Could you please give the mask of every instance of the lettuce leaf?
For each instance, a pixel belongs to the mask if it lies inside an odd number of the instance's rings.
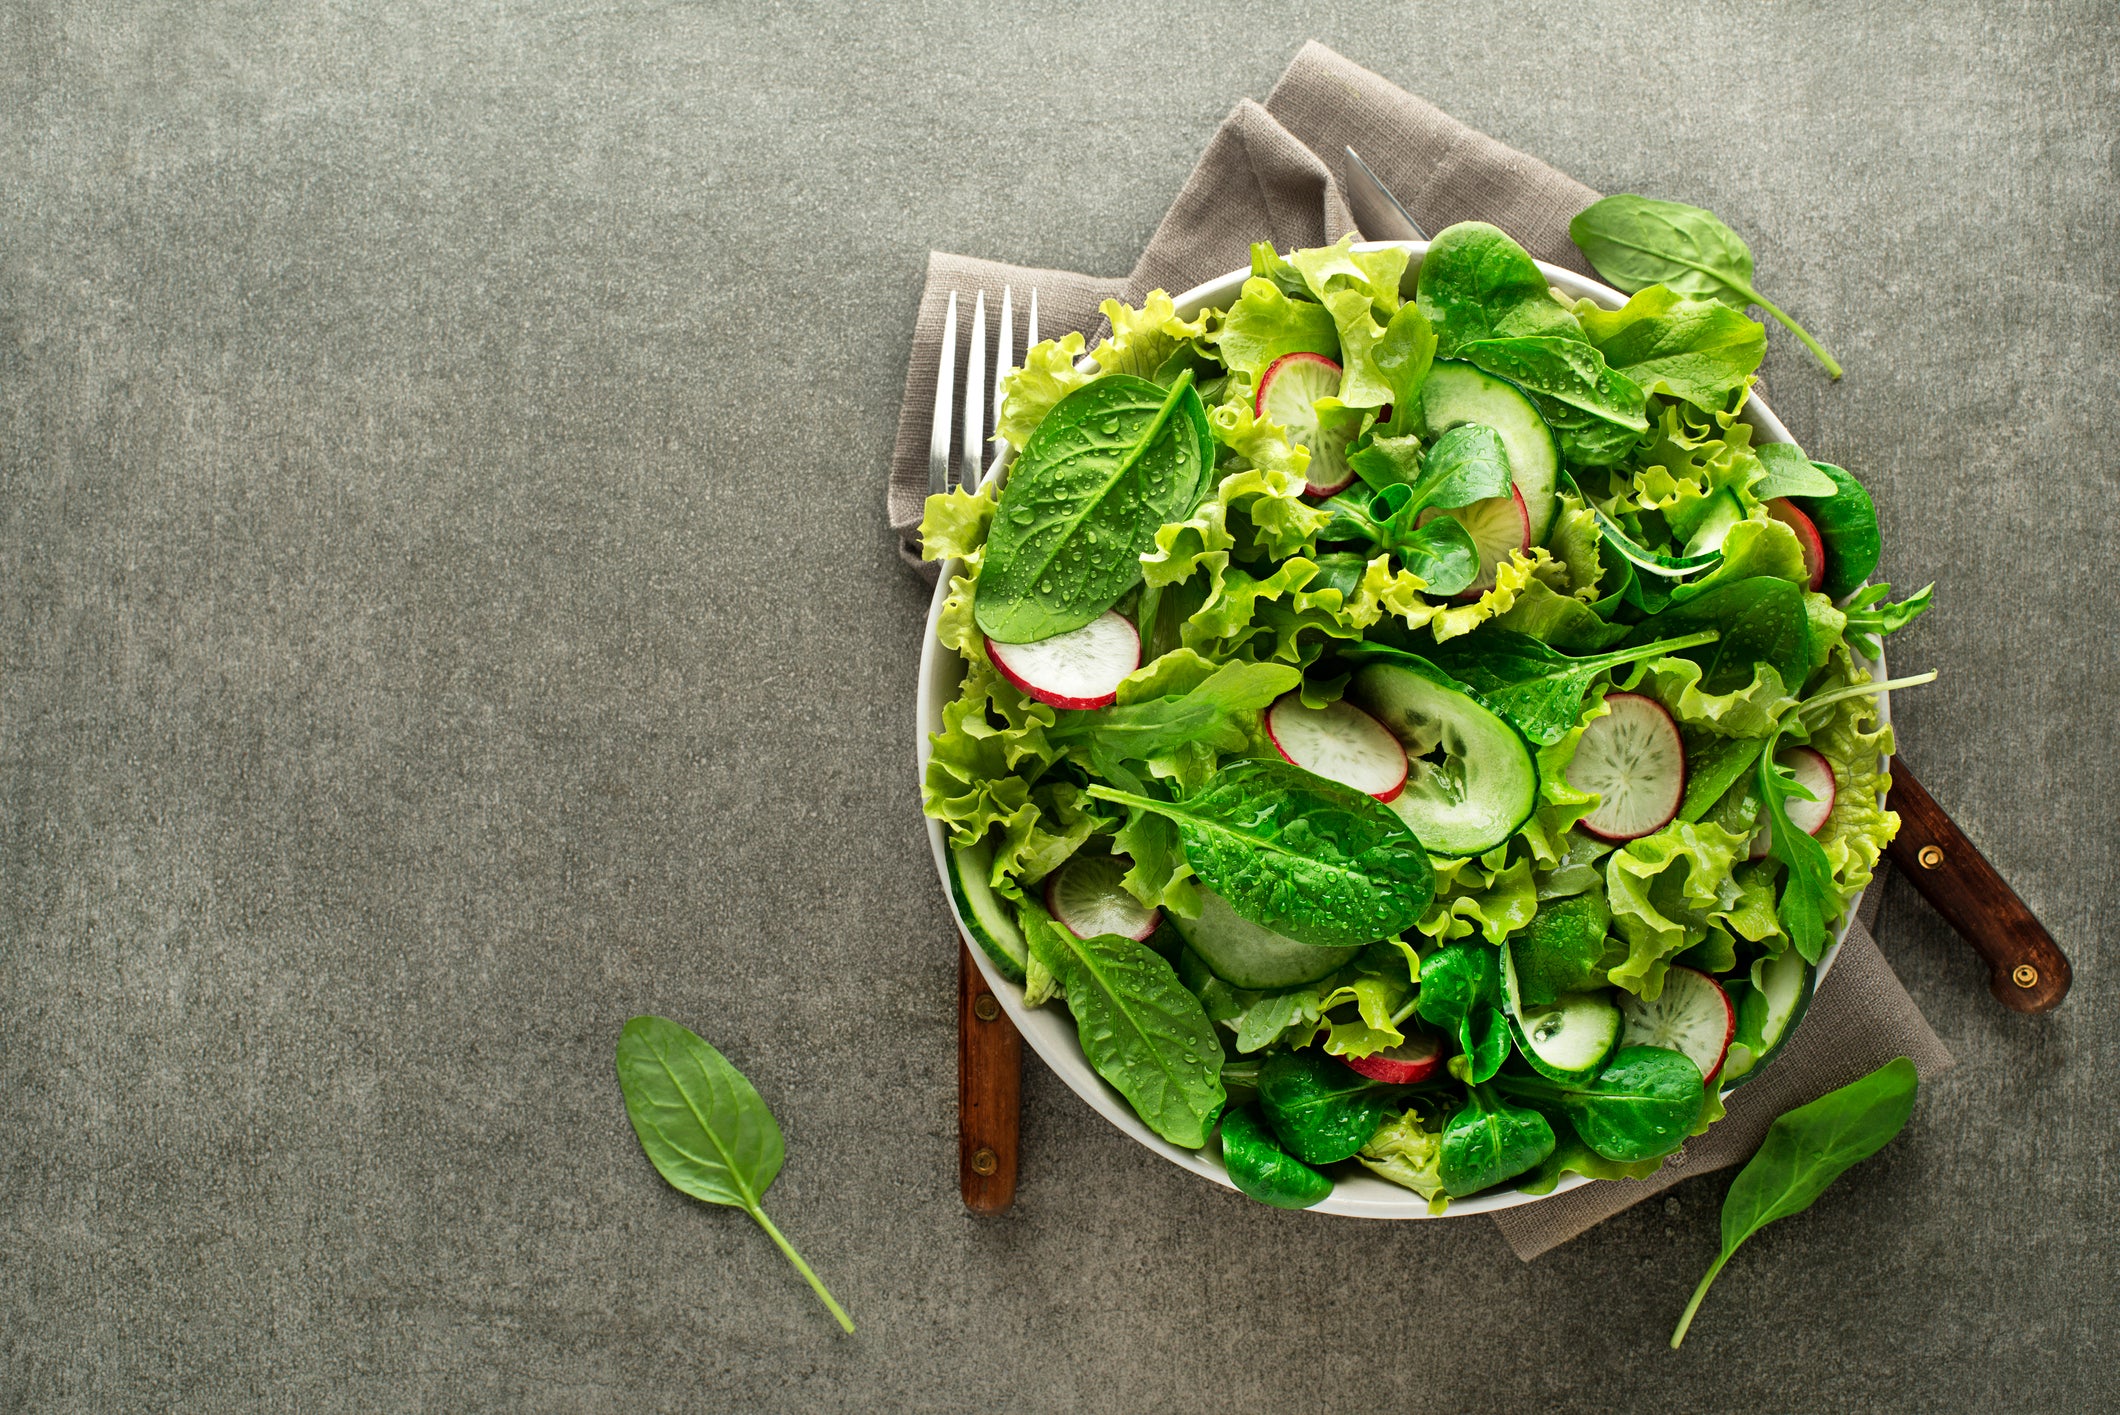
[[[1733,832],[1709,822],[1673,822],[1654,834],[1628,843],[1608,858],[1606,869],[1607,899],[1612,911],[1614,929],[1628,945],[1629,957],[1609,970],[1610,982],[1648,999],[1659,995],[1671,958],[1708,939],[1710,927],[1745,902],[1731,870],[1749,848],[1750,834]]]
[[[1030,435],[1057,403],[1099,375],[1078,371],[1075,366],[1086,345],[1082,335],[1072,331],[1058,341],[1046,340],[1026,350],[1023,365],[1004,376],[1002,403],[995,436],[1021,451],[1027,444]]]
[[[1253,383],[1273,361],[1291,352],[1317,353],[1337,360],[1340,351],[1338,329],[1331,312],[1307,299],[1292,299],[1270,280],[1256,277],[1246,281],[1237,301],[1226,311],[1218,328],[1204,339],[1232,372]]]
[[[1654,697],[1670,712],[1681,727],[1696,727],[1727,737],[1766,737],[1797,699],[1772,665],[1756,664],[1753,678],[1745,687],[1722,694],[1710,694],[1699,689],[1702,667],[1688,658],[1673,656],[1649,660],[1631,667],[1621,687]]]
[[[1199,989],[1210,1018],[1234,1033],[1237,1052],[1247,1055],[1278,1042],[1297,1048],[1309,1046],[1323,1034],[1325,1051],[1331,1055],[1361,1057],[1402,1044],[1406,1038],[1392,1020],[1414,994],[1414,967],[1411,951],[1394,939],[1371,943],[1353,961],[1324,980],[1297,989],[1267,994],[1235,988],[1215,978]],[[1353,1004],[1353,1014],[1336,1019],[1327,1015],[1346,1004]]]
[[[1599,686],[1589,692],[1576,726],[1551,745],[1533,749],[1539,776],[1539,796],[1533,814],[1516,836],[1526,842],[1532,862],[1541,870],[1558,869],[1573,851],[1572,829],[1601,804],[1601,794],[1575,788],[1566,777],[1588,723],[1610,712],[1604,701],[1606,690]]]
[[[1476,935],[1490,945],[1499,946],[1509,934],[1529,924],[1538,906],[1532,879],[1532,860],[1527,856],[1508,863],[1509,847],[1507,843],[1473,861],[1452,861],[1437,867],[1437,895],[1416,927],[1421,934],[1440,943]]]
[[[1369,1170],[1430,1200],[1430,1213],[1437,1216],[1447,1208],[1448,1200],[1439,1171],[1442,1142],[1442,1130],[1429,1128],[1418,1108],[1411,1109],[1381,1126],[1355,1157]]]
[[[1879,764],[1895,750],[1892,728],[1878,720],[1874,698],[1850,698],[1830,707],[1823,722],[1812,728],[1808,744],[1825,756],[1833,769],[1836,786],[1834,807],[1817,837],[1826,852],[1843,905],[1872,880],[1877,861],[1896,834],[1901,820],[1882,803],[1890,780]],[[1836,650],[1831,671],[1822,682],[1821,691],[1871,680],[1871,674],[1855,665],[1845,649]]]
[[[927,498],[919,531],[923,560],[967,557],[983,549],[998,503],[998,490],[991,485],[975,493],[959,488]]]
[[[1105,300],[1099,308],[1111,326],[1111,333],[1090,353],[1100,373],[1123,373],[1152,379],[1163,363],[1182,346],[1203,336],[1208,317],[1205,312],[1188,322],[1177,317],[1172,297],[1160,288],[1149,292],[1138,310],[1115,299]]]

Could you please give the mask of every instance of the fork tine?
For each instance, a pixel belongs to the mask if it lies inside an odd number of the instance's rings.
[[[929,466],[929,495],[940,495],[948,489],[950,443],[951,439],[957,314],[957,296],[953,291],[949,297],[940,349],[932,427]]]
[[[985,440],[984,398],[986,393],[986,312],[983,289],[977,293],[967,353],[964,395],[962,446],[960,456],[960,483],[968,490],[975,490],[980,484],[983,469],[982,450]]]
[[[989,423],[990,431],[998,429],[1005,378],[1014,362],[1012,296],[1012,289],[1005,285],[1000,310],[996,357]]]
[[[1032,291],[1028,317],[1025,348],[1026,352],[1038,343],[1038,290],[1034,287]]]

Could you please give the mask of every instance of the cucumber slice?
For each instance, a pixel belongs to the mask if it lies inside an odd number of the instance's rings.
[[[1200,891],[1203,906],[1197,919],[1184,919],[1172,914],[1169,919],[1198,957],[1218,977],[1239,988],[1263,991],[1294,987],[1326,977],[1360,954],[1360,946],[1318,947],[1278,934],[1241,917],[1224,899],[1203,887]]]
[[[1763,1068],[1790,1036],[1806,1010],[1815,986],[1815,970],[1792,949],[1788,948],[1779,958],[1755,960],[1751,972],[1752,982],[1738,1007],[1736,1031],[1721,1078],[1725,1084],[1733,1084]]]
[[[1561,462],[1553,434],[1534,403],[1514,384],[1463,361],[1438,359],[1434,364],[1421,393],[1423,418],[1430,439],[1460,424],[1477,423],[1493,427],[1501,436],[1509,457],[1513,484],[1524,501],[1532,544],[1544,543],[1557,511],[1556,486]]]
[[[1649,1000],[1627,993],[1621,1004],[1625,1020],[1623,1045],[1657,1047],[1682,1053],[1697,1065],[1705,1081],[1715,1081],[1735,1031],[1735,1015],[1728,996],[1710,975],[1687,966],[1671,966],[1657,997]]]
[[[1597,1076],[1618,1045],[1623,1027],[1621,1011],[1601,991],[1565,994],[1547,1006],[1526,1009],[1508,1018],[1519,1052],[1544,1077],[1563,1084],[1585,1081]]]
[[[958,912],[971,938],[1011,981],[1024,981],[1028,946],[1008,904],[994,893],[989,882],[993,848],[984,838],[968,846],[951,846],[948,851],[951,884]]]
[[[1410,766],[1405,787],[1388,808],[1398,814],[1429,852],[1445,856],[1473,856],[1507,840],[1533,814],[1539,779],[1530,749],[1519,732],[1437,670],[1405,661],[1372,664],[1360,670],[1349,685],[1347,697],[1379,720],[1406,748]]]

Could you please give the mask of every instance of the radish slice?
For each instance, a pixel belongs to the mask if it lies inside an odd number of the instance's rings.
[[[1030,644],[1006,644],[987,638],[986,644],[990,659],[1004,678],[1024,693],[1051,706],[1068,709],[1094,709],[1113,703],[1119,683],[1139,665],[1140,644],[1134,625],[1116,612],[1108,611],[1081,628]]]
[[[1045,899],[1049,914],[1078,938],[1117,935],[1145,943],[1161,923],[1161,910],[1145,908],[1123,887],[1122,879],[1133,863],[1128,857],[1077,854],[1061,866],[1046,880]]]
[[[1373,716],[1343,699],[1315,709],[1303,705],[1298,692],[1289,692],[1273,702],[1266,715],[1267,730],[1277,750],[1290,763],[1325,778],[1360,790],[1387,804],[1401,795],[1408,775],[1408,755],[1398,739]]]
[[[1797,747],[1777,754],[1777,764],[1789,769],[1797,782],[1818,799],[1812,800],[1791,797],[1784,804],[1793,825],[1816,837],[1830,816],[1837,796],[1836,779],[1829,761],[1813,748]],[[1767,823],[1755,836],[1750,846],[1749,859],[1765,859],[1771,850],[1772,826]]]
[[[1387,1084],[1408,1085],[1427,1079],[1440,1065],[1440,1047],[1436,1038],[1414,1032],[1400,1046],[1364,1057],[1341,1058],[1349,1068],[1370,1079]]]
[[[1663,827],[1676,815],[1684,795],[1685,761],[1681,735],[1667,711],[1656,700],[1634,693],[1609,693],[1604,700],[1609,711],[1586,726],[1565,777],[1576,789],[1595,792],[1602,798],[1597,809],[1580,823],[1587,831],[1606,840],[1625,841],[1645,836]]]
[[[1712,1081],[1720,1070],[1737,1022],[1735,1010],[1722,986],[1712,976],[1687,966],[1671,966],[1658,997],[1650,1001],[1623,993],[1620,1006],[1625,1021],[1621,1047],[1640,1045],[1658,1047],[1682,1053],[1698,1066],[1705,1081]]]
[[[1417,521],[1424,526],[1438,516],[1450,516],[1464,525],[1478,554],[1479,574],[1473,583],[1459,597],[1473,598],[1495,587],[1499,565],[1507,561],[1513,552],[1528,551],[1531,544],[1529,514],[1520,492],[1513,486],[1508,497],[1487,498],[1459,508],[1425,510]]]
[[[1355,478],[1345,456],[1354,428],[1344,422],[1330,430],[1321,425],[1315,406],[1318,400],[1338,396],[1342,373],[1341,364],[1316,353],[1301,352],[1284,355],[1270,364],[1262,375],[1255,401],[1255,415],[1284,426],[1291,441],[1310,449],[1306,494],[1325,497],[1346,488]]]
[[[1765,503],[1765,508],[1771,517],[1789,527],[1798,537],[1809,578],[1808,588],[1813,591],[1821,590],[1825,572],[1825,551],[1820,533],[1812,519],[1788,498],[1772,498]]]

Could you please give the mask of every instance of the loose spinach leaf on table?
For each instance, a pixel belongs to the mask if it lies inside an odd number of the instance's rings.
[[[1484,627],[1474,633],[1435,647],[1427,656],[1432,663],[1471,689],[1537,745],[1555,744],[1578,723],[1585,694],[1597,675],[1610,669],[1715,642],[1720,631],[1709,629],[1582,658],[1561,654],[1535,638],[1504,629]]]
[[[1634,294],[1619,311],[1605,311],[1583,302],[1576,309],[1587,339],[1601,352],[1608,364],[1648,392],[1682,399],[1708,412],[1721,411],[1731,394],[1757,370],[1765,351],[1765,328],[1741,313],[1718,301],[1687,298],[1663,285],[1652,285]]]
[[[662,1177],[679,1191],[709,1203],[741,1208],[758,1223],[804,1278],[846,1332],[855,1326],[813,1271],[761,1209],[762,1199],[783,1167],[784,1138],[769,1108],[746,1078],[702,1038],[668,1019],[650,1015],[632,1018],[622,1030],[616,1053],[616,1068],[630,1121],[644,1150]]]
[[[1464,1056],[1468,1083],[1479,1084],[1493,1077],[1510,1054],[1512,1044],[1503,1007],[1498,950],[1482,943],[1459,942],[1444,946],[1421,962],[1416,1012],[1424,1020],[1454,1035]]]
[[[1580,339],[1581,330],[1575,316],[1551,296],[1549,281],[1526,251],[1499,228],[1481,222],[1462,222],[1440,231],[1423,259],[1417,286],[1417,305],[1434,328],[1439,356],[1456,358],[1461,347],[1474,341],[1515,336],[1556,335]]]
[[[1224,766],[1198,794],[1177,803],[1092,784],[1089,795],[1169,817],[1177,824],[1191,869],[1245,919],[1319,947],[1351,945],[1399,933],[1417,923],[1434,895],[1434,874],[1425,849],[1403,822],[1375,798],[1281,762],[1246,759]]]
[[[1458,355],[1488,372],[1506,379],[1543,400],[1551,400],[1599,418],[1633,434],[1647,431],[1649,424],[1645,415],[1646,395],[1628,376],[1610,368],[1596,348],[1578,339],[1546,336],[1498,338],[1477,341],[1459,348]]]
[[[1327,1164],[1350,1158],[1367,1143],[1389,1114],[1403,1105],[1404,1088],[1382,1086],[1316,1049],[1273,1054],[1262,1066],[1259,1077],[1259,1103],[1284,1147],[1308,1164]]]
[[[1674,1350],[1681,1344],[1709,1287],[1740,1246],[1768,1224],[1806,1210],[1841,1173],[1880,1150],[1901,1132],[1909,1117],[1918,1091],[1918,1073],[1909,1059],[1900,1056],[1860,1079],[1780,1116],[1770,1127],[1760,1149],[1732,1183],[1721,1211],[1721,1251],[1694,1291],[1669,1341]]]
[[[1675,1051],[1649,1046],[1624,1046],[1595,1079],[1566,1085],[1538,1075],[1502,1073],[1492,1083],[1504,1095],[1538,1105],[1558,1106],[1567,1116],[1582,1140],[1595,1152],[1613,1161],[1628,1162],[1657,1158],[1678,1149],[1699,1117],[1707,1095],[1700,1070],[1689,1058]]]
[[[1556,1138],[1553,1128],[1540,1112],[1509,1105],[1495,1098],[1488,1085],[1469,1086],[1465,1105],[1451,1118],[1444,1132],[1438,1169],[1445,1191],[1453,1197],[1467,1196],[1537,1168],[1555,1150]]]
[[[1756,303],[1796,335],[1836,380],[1843,373],[1839,365],[1809,332],[1753,288],[1753,256],[1743,239],[1711,213],[1698,207],[1622,193],[1601,199],[1579,213],[1570,223],[1570,237],[1601,275],[1618,289],[1629,294],[1660,283],[1679,293],[1708,297],[1740,309]]]
[[[1112,606],[1141,576],[1140,560],[1161,525],[1189,514],[1212,458],[1206,419],[1189,369],[1166,388],[1147,379],[1117,374],[1099,378],[1063,398],[1037,427],[1010,472],[989,535],[975,602],[975,617],[981,630],[1004,643],[1041,641],[1083,626]]]
[[[1122,1094],[1147,1126],[1171,1143],[1195,1150],[1205,1144],[1227,1099],[1220,1077],[1224,1052],[1198,998],[1182,984],[1171,964],[1146,944],[1115,935],[1079,938],[1063,927],[1026,927],[1025,937],[1039,959],[1064,988],[1084,1055],[1099,1074]],[[1023,906],[1045,921],[1035,902]]]

